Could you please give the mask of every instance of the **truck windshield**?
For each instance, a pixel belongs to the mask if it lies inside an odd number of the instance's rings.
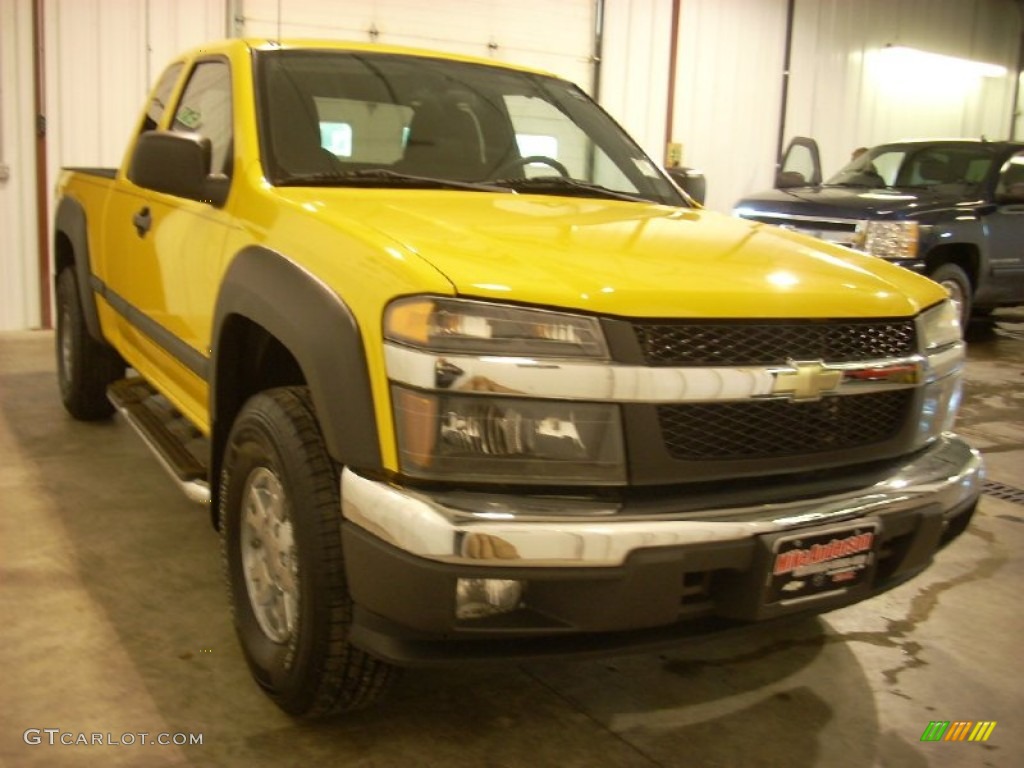
[[[924,146],[902,145],[886,145],[873,148],[855,158],[834,176],[825,182],[825,186],[835,186],[881,188],[928,189],[960,191],[965,187],[978,185],[983,182],[992,169],[994,158],[993,151],[983,145],[937,144]]]
[[[257,52],[256,67],[259,128],[264,171],[269,181],[276,185],[405,186],[443,187],[438,181],[458,182],[457,188],[529,192],[535,194],[568,194],[682,205],[688,204],[645,153],[578,87],[557,78],[463,62],[382,53],[282,50]]]

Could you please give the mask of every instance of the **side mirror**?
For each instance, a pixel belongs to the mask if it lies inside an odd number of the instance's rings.
[[[703,205],[706,198],[706,180],[702,172],[692,168],[678,166],[665,169],[670,178],[696,202]]]
[[[212,151],[210,140],[197,134],[166,131],[149,131],[140,135],[136,143],[127,172],[128,179],[139,186],[159,192],[220,206],[226,201],[230,182],[224,175],[210,175]]]

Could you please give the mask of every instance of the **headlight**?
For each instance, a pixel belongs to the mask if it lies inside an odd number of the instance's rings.
[[[863,221],[858,225],[855,245],[859,249],[875,256],[886,259],[910,259],[916,257],[918,248],[919,226],[917,221]]]
[[[917,321],[919,336],[924,352],[931,352],[954,344],[962,339],[962,331],[958,309],[952,301],[947,300],[921,314]]]
[[[394,301],[387,309],[384,322],[386,338],[408,345],[443,352],[496,355],[522,355],[534,357],[577,357],[607,359],[608,355],[600,325],[594,318],[476,301],[444,298],[413,297]]]
[[[513,368],[517,359],[530,363],[522,368],[526,376],[539,358],[551,361],[545,368],[558,367],[558,360],[581,359],[593,362],[596,376],[606,370],[600,362],[610,359],[599,321],[585,316],[471,300],[432,297],[412,297],[393,301],[384,314],[384,335],[388,345],[405,347],[404,363],[436,372],[430,379],[413,384],[390,357],[388,362],[399,465],[403,474],[427,479],[536,484],[625,484],[626,474],[620,409],[617,404],[573,401],[546,396],[542,386],[529,388],[530,394],[498,384],[459,387],[447,372],[458,367],[445,358],[500,357]]]
[[[407,475],[425,478],[493,482],[521,482],[537,484],[624,484],[625,474],[622,433],[619,411],[616,405],[550,400],[531,400],[496,396],[428,393],[397,386],[391,387],[401,470]]]

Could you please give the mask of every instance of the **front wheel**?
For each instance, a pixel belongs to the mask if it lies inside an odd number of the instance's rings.
[[[314,717],[352,710],[371,704],[382,695],[395,673],[392,667],[352,647],[347,641],[353,606],[347,589],[341,548],[339,483],[336,466],[326,451],[307,388],[289,387],[258,393],[246,403],[233,426],[225,451],[220,493],[220,526],[223,558],[236,630],[253,677],[282,709],[292,715]]]
[[[933,280],[943,286],[949,294],[951,299],[958,307],[962,326],[966,331],[972,312],[972,288],[970,280],[964,271],[958,265],[948,263],[940,266],[928,276]]]

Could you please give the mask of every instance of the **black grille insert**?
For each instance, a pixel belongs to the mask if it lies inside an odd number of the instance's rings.
[[[676,460],[731,460],[766,459],[852,449],[884,442],[895,437],[904,426],[914,395],[912,389],[846,396],[833,396],[810,402],[795,402],[787,400],[761,400],[720,403],[671,404],[658,406],[658,415],[665,445],[670,455]]]
[[[813,321],[805,320],[749,323],[723,322],[717,323],[669,322],[635,323],[634,329],[646,363],[652,366],[720,366],[785,364],[789,360],[823,360],[833,363],[910,356],[918,350],[914,320],[832,321]]]

